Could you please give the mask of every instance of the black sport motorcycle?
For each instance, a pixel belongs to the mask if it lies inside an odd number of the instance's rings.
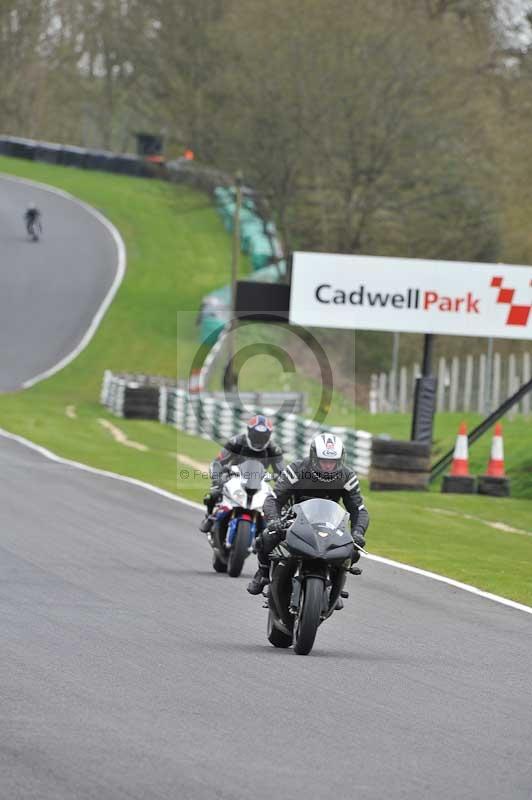
[[[283,527],[286,532],[285,540],[277,545],[270,555],[270,583],[267,591],[268,603],[268,619],[267,638],[274,647],[287,648],[293,644],[296,654],[306,655],[312,650],[319,625],[331,616],[334,611],[343,589],[355,546],[350,533],[349,516],[339,504],[327,499],[309,499],[293,506],[283,518]]]

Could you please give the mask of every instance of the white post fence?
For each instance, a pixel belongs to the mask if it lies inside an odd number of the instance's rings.
[[[485,353],[476,356],[468,355],[462,358],[455,356],[450,359],[440,357],[436,365],[438,384],[436,402],[437,411],[474,411],[483,414],[493,411],[507,397],[511,395],[532,376],[532,352],[525,352],[517,357],[514,353],[502,359],[500,353],[494,353],[491,366]],[[396,409],[402,413],[411,412],[415,380],[419,373],[419,367],[416,363],[413,367],[400,367],[398,382],[393,372],[371,375],[369,409],[371,414],[388,413]],[[531,398],[529,393],[508,413],[511,419],[520,413],[527,415],[531,413]]]

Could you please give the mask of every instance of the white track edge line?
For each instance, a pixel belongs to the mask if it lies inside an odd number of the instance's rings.
[[[180,503],[195,509],[204,511],[204,506],[198,503],[186,499],[146,482],[116,473],[99,469],[59,456],[51,451],[24,438],[0,428],[0,437],[14,441],[35,451],[54,462],[69,466],[93,474],[113,479],[139,487],[164,497],[174,502]],[[484,591],[475,587],[438,574],[383,557],[370,554],[362,556],[373,561],[440,582],[483,598],[532,615],[532,607],[525,605],[504,597]]]
[[[0,428],[0,437],[14,441],[37,452],[46,458],[55,462],[78,469],[82,471],[134,485],[157,494],[173,501],[182,503],[195,509],[204,510],[204,506],[176,495],[152,484],[127,476],[93,467],[79,462],[61,457],[46,448],[31,441],[23,437]]]
[[[21,386],[26,389],[50,377],[60,371],[75,359],[87,346],[95,334],[119,287],[123,280],[126,269],[126,251],[125,244],[117,228],[98,210],[71,194],[54,186],[7,174],[0,173],[1,178],[30,186],[34,186],[62,197],[77,204],[97,219],[109,232],[117,248],[118,260],[114,279],[107,293],[95,314],[87,330],[76,347],[53,366],[39,374],[23,382]]]
[[[527,613],[532,615],[532,607],[520,603],[511,599],[482,590],[469,584],[466,584],[442,575],[383,557],[370,554],[363,556],[370,560],[390,566],[440,582],[461,590],[463,590],[478,596]]]

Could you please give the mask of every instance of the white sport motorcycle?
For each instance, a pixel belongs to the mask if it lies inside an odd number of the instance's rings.
[[[213,550],[213,567],[216,572],[226,572],[232,577],[238,577],[241,573],[245,559],[252,552],[256,534],[263,529],[263,507],[266,497],[273,492],[268,483],[272,480],[261,461],[251,459],[230,468],[229,476],[223,486],[222,498],[214,510],[214,523],[208,537]]]

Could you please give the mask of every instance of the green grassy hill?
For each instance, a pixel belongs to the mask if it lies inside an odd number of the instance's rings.
[[[232,245],[206,195],[164,183],[0,158],[0,170],[61,187],[101,210],[121,231],[129,253],[126,278],[101,326],[88,348],[62,372],[26,391],[0,396],[0,427],[29,438],[63,456],[144,480],[198,501],[208,484],[200,469],[216,454],[218,444],[185,435],[159,423],[118,420],[103,411],[98,402],[102,374],[106,368],[173,375],[183,370],[198,346],[194,319],[201,296],[227,282]],[[532,532],[530,502],[523,499],[502,500],[431,494],[365,493],[372,520],[368,541],[371,552],[405,561],[531,604]],[[531,465],[529,423],[519,420],[505,424],[506,449],[514,486],[530,497]],[[332,406],[330,423],[348,424],[401,437],[408,435],[409,418],[399,415],[371,417],[338,395]],[[437,419],[436,436],[441,450],[453,442],[460,417],[444,414]],[[116,442],[101,420],[116,426],[132,441],[145,446],[143,451]],[[473,448],[474,467],[483,469],[489,444],[486,440]],[[307,379],[300,384],[314,397],[317,386]],[[275,381],[275,372],[263,371],[262,381]],[[257,381],[260,370],[255,366],[246,380]]]

